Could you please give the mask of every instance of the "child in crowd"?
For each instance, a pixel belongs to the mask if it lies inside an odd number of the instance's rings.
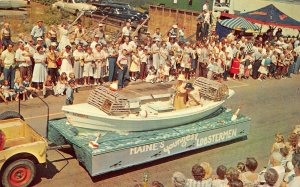
[[[74,94],[75,82],[74,80],[70,80],[68,83],[68,85],[66,91],[66,105],[72,105],[74,101]]]
[[[276,134],[275,135],[275,142],[272,147],[271,152],[272,153],[276,151],[277,152],[278,152],[281,150],[279,149],[285,147],[284,138],[282,134],[278,133]]]
[[[15,94],[15,92],[11,89],[10,88],[9,82],[6,80],[4,80],[4,82],[2,86],[2,93],[6,99],[6,100],[9,99],[11,100],[9,101],[13,101],[13,97]]]
[[[72,71],[70,74],[69,72],[69,81],[72,81],[70,80],[74,81],[74,89],[77,94],[78,92],[78,85],[76,81],[75,75]]]
[[[159,82],[163,83],[165,78],[164,67],[161,63],[157,71],[157,82]]]
[[[54,84],[52,80],[52,77],[49,75],[47,75],[46,80],[43,87],[43,95],[45,99],[48,95],[55,95],[57,94],[53,91],[55,90]]]
[[[22,83],[27,93],[26,93],[28,98],[31,99],[33,99],[32,94],[32,92],[34,92],[37,90],[31,86],[30,79],[31,79],[30,76],[25,76],[23,81]]]
[[[214,73],[216,68],[215,61],[215,59],[213,58],[211,58],[211,63],[208,64],[207,69],[208,69],[207,78],[212,80],[213,78]]]
[[[136,81],[136,74],[140,69],[140,59],[138,58],[138,54],[136,50],[133,50],[132,55],[132,60],[130,68],[131,75],[130,79],[134,81]]]
[[[65,89],[66,91],[66,86],[68,82],[67,77],[67,75],[64,71],[63,74],[62,72],[60,76],[59,76],[57,84],[55,88],[55,94],[58,95],[64,95]]]
[[[146,82],[151,82],[153,85],[154,81],[155,83],[157,79],[156,75],[156,71],[154,67],[155,66],[151,66],[149,69],[149,70],[148,74],[146,78]]]
[[[246,168],[244,163],[242,162],[238,162],[237,166],[237,170],[238,170],[240,174],[246,172]]]
[[[226,177],[227,168],[223,165],[222,165],[218,166],[218,167],[216,171],[217,177],[216,179],[212,181],[212,187],[227,187],[228,181]]]
[[[171,81],[169,80],[171,65],[170,60],[169,62],[168,60],[164,66],[164,81]]]
[[[15,100],[18,101],[19,99],[19,97],[21,94],[24,102],[26,99],[26,93],[27,93],[24,86],[23,86],[22,82],[22,78],[20,77],[15,80],[14,89],[16,93],[16,95]]]
[[[149,57],[147,48],[145,47],[142,48],[140,45],[138,48],[138,56],[140,60],[140,78],[143,82],[145,80],[147,73],[147,65],[148,59]]]
[[[0,98],[6,103],[4,104],[8,104],[8,103],[2,92],[3,92],[1,85],[0,88]]]

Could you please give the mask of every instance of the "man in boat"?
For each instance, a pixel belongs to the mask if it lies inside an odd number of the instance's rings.
[[[177,84],[175,86],[176,93],[174,99],[174,104],[173,102],[174,108],[175,110],[182,109],[187,107],[187,102],[189,98],[189,94],[194,88],[192,84],[193,83],[183,83],[185,82],[185,78],[183,74],[180,74],[178,78]]]

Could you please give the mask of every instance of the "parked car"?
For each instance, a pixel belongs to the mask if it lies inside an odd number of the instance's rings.
[[[38,172],[36,165],[46,165],[46,150],[48,145],[47,141],[32,128],[27,124],[23,121],[23,117],[19,114],[15,112],[9,111],[0,114],[0,181],[0,186],[11,187],[22,187],[29,186],[35,177]]]
[[[126,6],[121,5],[113,3],[93,3],[92,5],[96,6],[97,8],[97,10],[92,13],[98,15],[103,15],[103,16],[107,15],[111,17],[117,18],[122,20],[139,21],[146,19],[148,16],[148,15],[138,11],[131,9],[130,9]]]
[[[25,0],[0,0],[0,9],[12,9],[25,8],[29,5],[27,5],[27,1]]]
[[[52,8],[60,10],[63,10],[76,15],[80,14],[82,11],[85,12],[91,12],[97,10],[97,7],[94,6],[86,3],[86,0],[62,0],[57,2],[52,5]]]

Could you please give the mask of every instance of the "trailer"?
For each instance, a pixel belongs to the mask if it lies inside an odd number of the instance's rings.
[[[87,170],[92,177],[106,173],[145,163],[178,154],[238,139],[242,139],[246,138],[249,132],[251,119],[247,116],[239,115],[237,119],[232,121],[233,112],[230,109],[222,108],[217,112],[203,120],[189,124],[171,128],[151,131],[139,132],[117,132],[93,131],[80,128],[76,128],[68,124],[66,118],[49,121],[48,130],[48,139],[58,145],[63,145],[70,144],[73,148],[77,158]],[[89,146],[89,142],[95,140],[101,133],[101,138],[97,139],[99,147],[94,149]]]
[[[0,115],[0,147],[0,176],[2,180],[2,184],[6,185],[12,182],[17,184],[17,186],[28,186],[34,178],[36,173],[35,164],[45,164],[47,150],[70,148],[74,150],[76,158],[86,169],[91,177],[97,176],[106,173],[115,171],[183,153],[235,140],[245,140],[249,132],[251,119],[246,116],[232,112],[231,110],[223,107],[214,113],[199,121],[184,125],[170,128],[150,131],[136,132],[118,132],[98,131],[81,128],[76,128],[68,123],[67,118],[49,120],[49,108],[46,102],[39,97],[47,107],[48,111],[47,138],[44,138],[33,130],[29,125],[25,123],[23,117],[18,113],[9,111]],[[92,140],[100,146],[92,149],[89,145]],[[6,134],[7,141],[3,143],[3,136],[1,130]]]

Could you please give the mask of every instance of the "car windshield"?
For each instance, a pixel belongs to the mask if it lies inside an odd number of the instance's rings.
[[[88,1],[86,0],[74,0],[75,3],[86,3]]]

